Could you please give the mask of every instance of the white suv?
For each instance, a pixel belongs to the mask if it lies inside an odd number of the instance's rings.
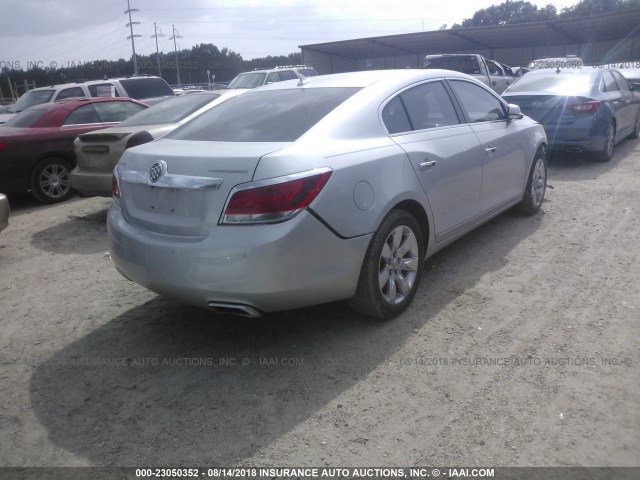
[[[12,105],[6,109],[6,114],[0,115],[0,123],[4,123],[10,116],[32,106],[74,97],[99,97],[104,96],[127,97],[142,101],[150,105],[154,104],[168,97],[174,96],[174,92],[162,78],[151,76],[140,76],[111,79],[97,80],[69,83],[37,88],[28,91],[24,94]]]
[[[260,86],[281,81],[300,78],[300,76],[309,77],[319,75],[314,68],[303,65],[297,65],[295,66],[279,66],[272,69],[260,69],[238,74],[228,85],[226,89],[251,89]]]

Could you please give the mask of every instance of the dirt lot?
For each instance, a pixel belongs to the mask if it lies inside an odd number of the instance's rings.
[[[162,298],[124,279],[115,271],[108,256],[105,223],[108,199],[76,199],[56,206],[42,207],[26,197],[14,198],[10,228],[0,234],[0,466],[191,466],[195,465],[328,466],[631,466],[640,464],[640,260],[640,141],[627,141],[618,146],[613,162],[601,165],[576,157],[558,159],[550,168],[550,185],[542,213],[530,218],[507,212],[430,259],[415,302],[405,315],[387,324],[356,316],[342,302],[258,319],[224,318]]]

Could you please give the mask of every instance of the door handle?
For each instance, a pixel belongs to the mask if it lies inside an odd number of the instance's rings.
[[[422,170],[435,166],[437,162],[434,160],[429,160],[431,161],[426,161],[422,163],[419,164],[419,168]]]
[[[496,147],[494,146],[492,146],[485,149],[485,150],[488,154],[492,154],[495,153],[496,149]]]

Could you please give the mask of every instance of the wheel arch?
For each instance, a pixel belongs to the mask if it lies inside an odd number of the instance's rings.
[[[422,235],[424,251],[426,252],[430,239],[430,225],[429,218],[425,210],[421,204],[415,200],[410,199],[406,199],[394,205],[389,211],[396,209],[401,209],[409,212],[415,217],[420,227]]]

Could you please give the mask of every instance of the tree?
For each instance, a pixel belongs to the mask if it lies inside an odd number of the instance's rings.
[[[469,19],[465,19],[462,23],[462,27],[470,27],[493,26],[508,24],[514,24],[549,20],[557,18],[557,12],[555,7],[550,4],[543,8],[539,8],[527,1],[518,1],[506,0],[504,3],[479,10]]]
[[[640,0],[583,0],[573,6],[563,9],[560,14],[560,18],[572,18],[592,15],[611,12],[624,9],[640,7]]]

